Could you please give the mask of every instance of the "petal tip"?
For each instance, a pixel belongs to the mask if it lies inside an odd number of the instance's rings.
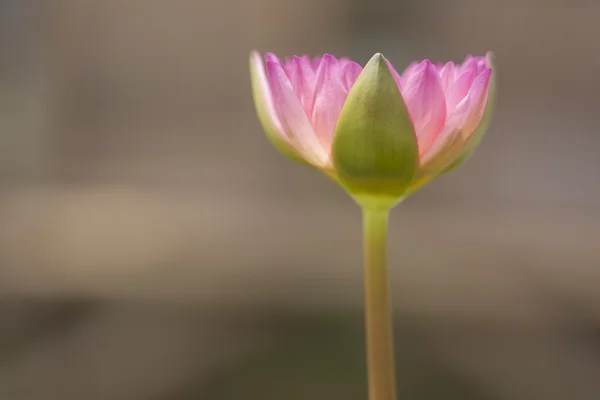
[[[428,76],[434,75],[439,76],[438,71],[435,65],[428,59],[424,59],[424,60],[420,62],[415,72],[417,71]]]
[[[324,53],[321,57],[321,62],[332,62],[337,60],[337,58],[333,55],[328,53]]]
[[[273,81],[279,79],[280,81],[283,77],[287,78],[287,74],[285,73],[283,65],[281,63],[278,59],[269,57],[265,62],[265,67],[266,73],[269,83],[273,84]]]
[[[264,64],[264,60],[261,54],[261,53],[256,50],[252,50],[250,53],[250,59],[254,64],[262,66]]]
[[[434,76],[439,79],[439,75],[437,67],[428,59],[425,59],[420,63],[419,68],[428,78],[433,78]]]
[[[275,62],[279,64],[281,63],[281,62],[277,56],[274,53],[270,52],[266,52],[264,56],[264,58],[267,63],[270,62]]]
[[[490,78],[492,73],[492,68],[490,67],[488,67],[484,69],[480,74],[482,77],[486,82],[489,81]]]

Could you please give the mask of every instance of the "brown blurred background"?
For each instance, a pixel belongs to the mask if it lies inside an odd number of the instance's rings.
[[[591,400],[600,398],[600,136],[598,129],[600,78],[600,3],[589,0],[287,0],[173,1],[147,0],[0,0],[0,396],[1,400],[292,399],[366,399],[361,304],[360,211],[338,187],[312,171],[286,161],[267,142],[256,119],[250,93],[247,60],[250,49],[271,50],[283,55],[330,52],[366,62],[374,52],[382,52],[400,69],[414,59],[462,60],[467,53],[496,52],[499,86],[497,109],[490,131],[474,158],[454,173],[421,190],[393,212],[390,237],[390,263],[397,325],[400,399],[523,400]]]

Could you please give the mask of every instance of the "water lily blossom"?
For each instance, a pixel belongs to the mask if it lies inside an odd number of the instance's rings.
[[[376,54],[363,69],[360,65],[346,58],[337,58],[328,54],[314,58],[295,56],[284,61],[269,52],[263,58],[258,52],[252,52],[250,62],[254,99],[260,120],[269,138],[278,149],[289,157],[317,168],[338,181],[344,170],[360,168],[347,165],[341,171],[336,162],[348,163],[362,158],[362,163],[381,163],[377,156],[384,157],[385,168],[401,170],[409,177],[403,176],[394,195],[408,194],[426,182],[459,164],[470,155],[485,130],[491,111],[494,92],[494,79],[490,53],[484,57],[467,57],[462,64],[447,63],[435,65],[428,60],[413,63],[401,74],[380,54]],[[344,136],[344,129],[358,130],[357,125],[361,125],[360,132],[351,133],[353,145],[336,145],[337,136]],[[370,146],[393,146],[387,149],[372,148],[366,159],[359,153]],[[337,150],[350,154],[336,155]],[[391,172],[385,169],[383,176]]]
[[[305,56],[281,60],[269,52],[263,56],[253,51],[250,60],[253,94],[258,116],[269,139],[286,156],[322,171],[341,185],[362,208],[363,218],[364,269],[367,364],[370,400],[396,400],[396,376],[394,359],[392,314],[386,260],[387,227],[390,210],[404,198],[432,179],[453,169],[471,154],[479,142],[489,122],[495,91],[495,74],[490,54],[484,57],[467,57],[462,64],[449,63],[436,65],[428,60],[411,64],[401,75],[379,52],[363,67],[348,59],[325,55],[311,59]]]

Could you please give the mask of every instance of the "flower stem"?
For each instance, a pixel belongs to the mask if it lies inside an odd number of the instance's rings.
[[[393,343],[393,329],[386,261],[386,248],[387,226],[389,209],[368,209],[363,209],[365,305],[366,329],[367,363],[369,387],[369,400],[396,400],[396,382]]]

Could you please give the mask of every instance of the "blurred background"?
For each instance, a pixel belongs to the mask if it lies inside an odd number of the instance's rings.
[[[522,400],[593,400],[600,394],[600,137],[598,129],[600,50],[600,3],[587,0],[286,0],[172,1],[149,0],[0,0],[0,396],[1,400],[366,399],[362,297],[360,212],[344,192],[322,176],[285,160],[267,141],[256,118],[250,92],[247,56],[252,48],[284,55],[329,53],[348,56],[364,64],[375,52],[382,52],[400,69],[414,59],[461,61],[466,55],[495,51],[500,86],[494,120],[481,148],[465,166],[418,192],[393,211],[390,236],[390,262],[397,329],[398,371],[401,399]]]

